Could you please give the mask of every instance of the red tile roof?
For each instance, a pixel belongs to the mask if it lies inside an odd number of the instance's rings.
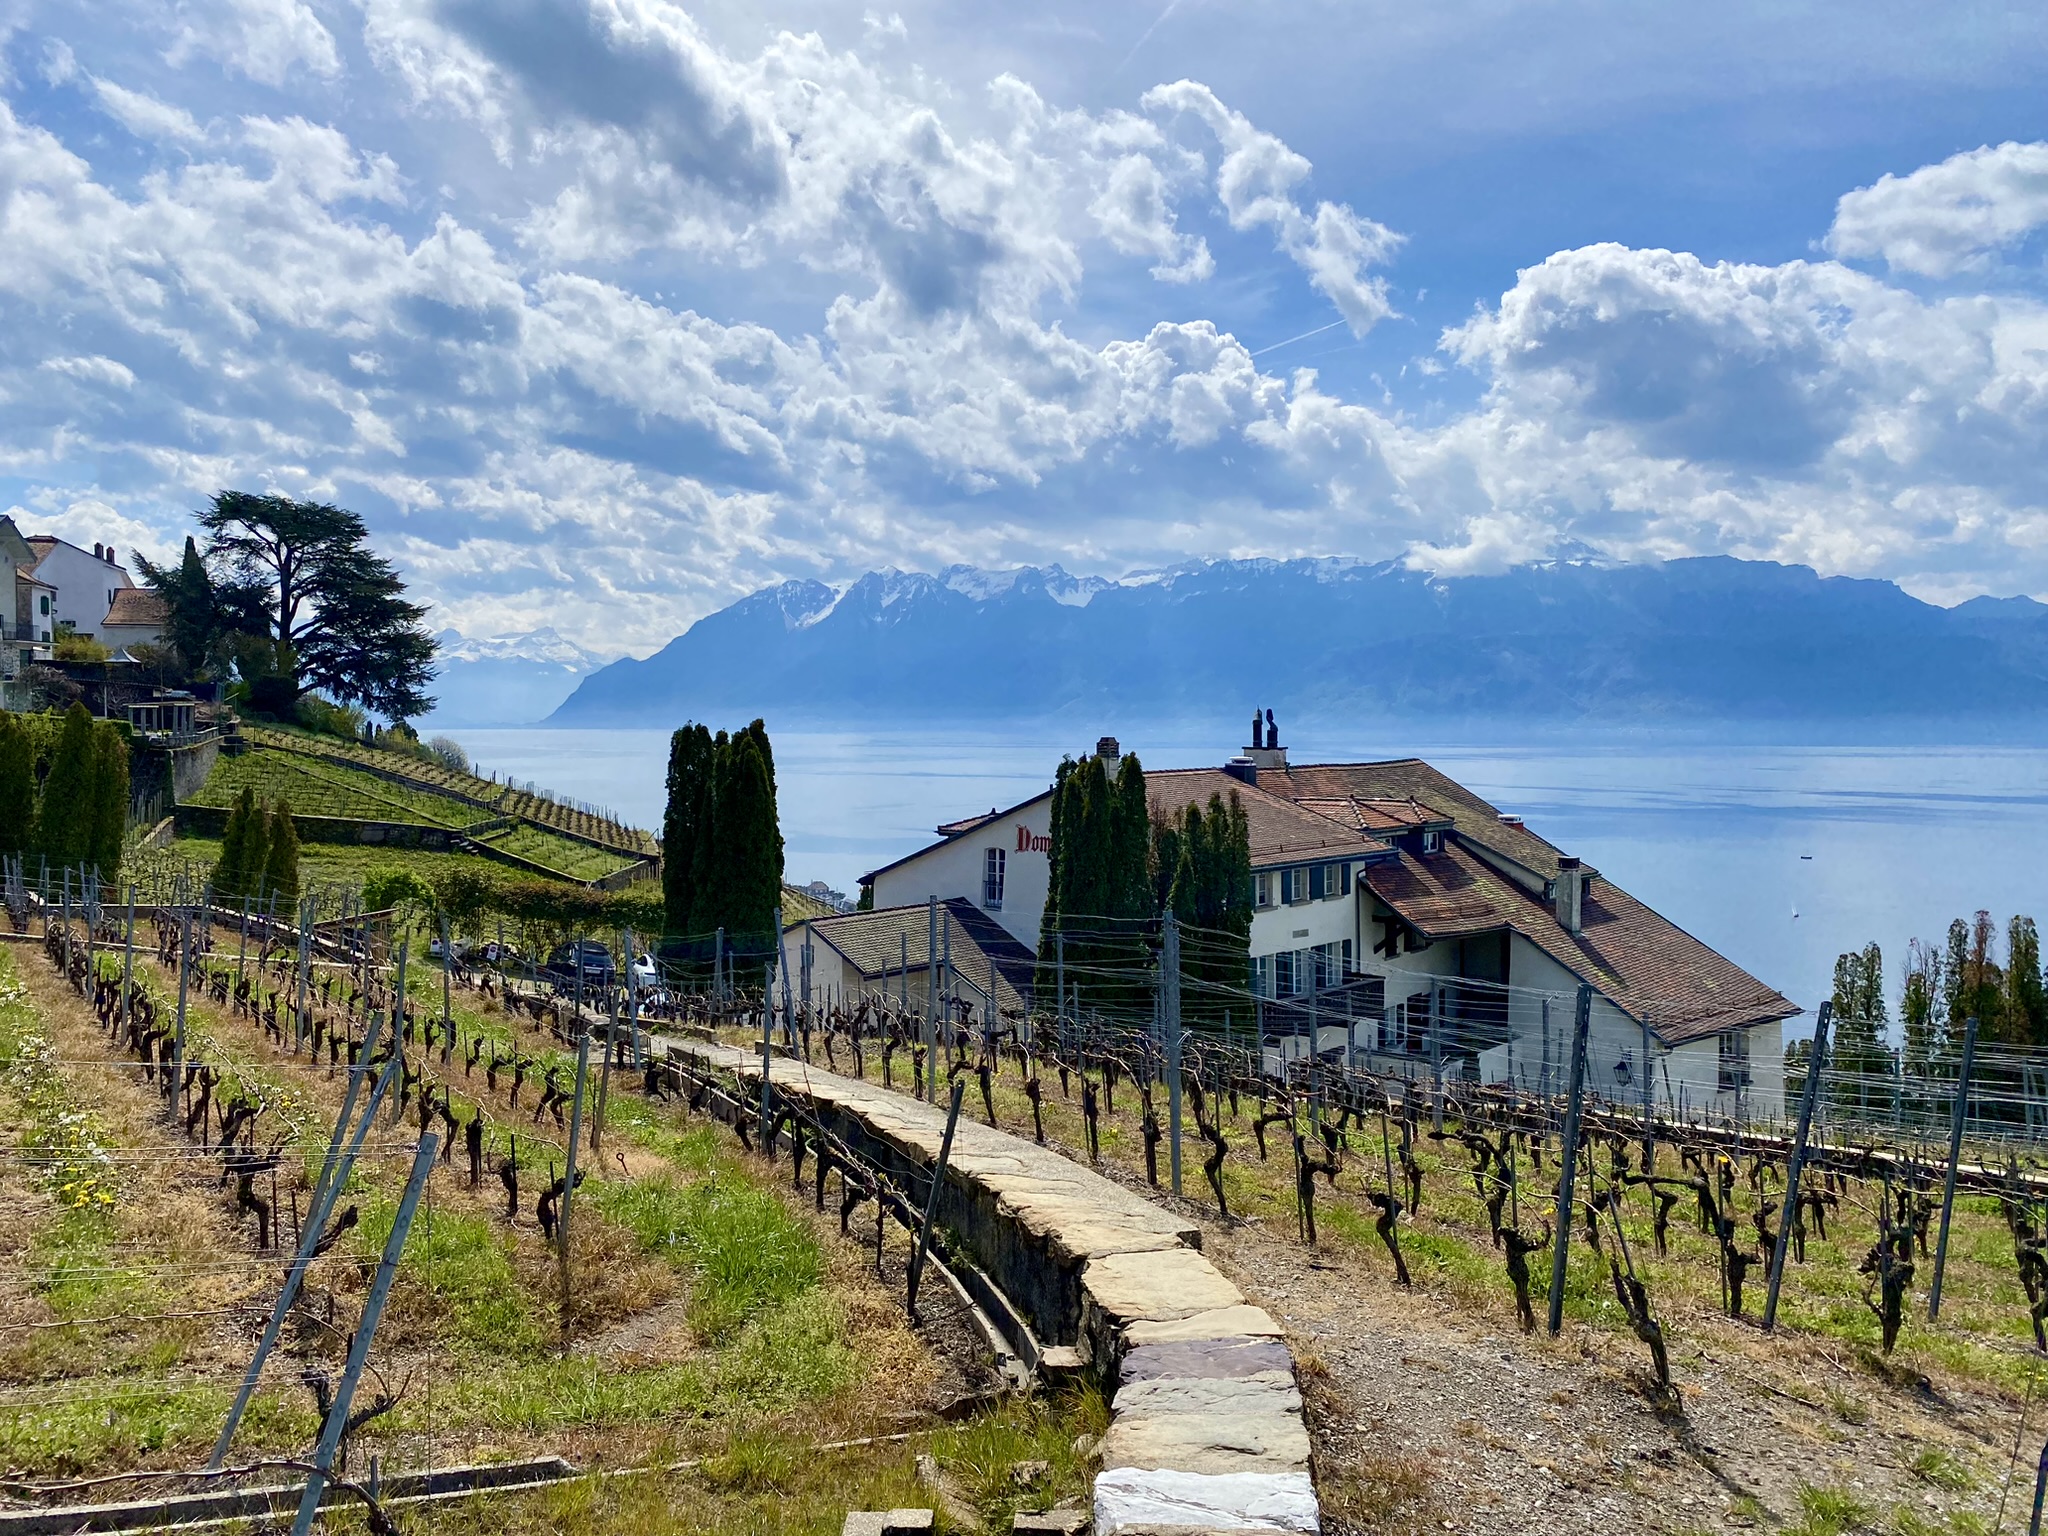
[[[1588,879],[1581,905],[1581,932],[1572,935],[1558,922],[1551,907],[1493,869],[1483,858],[1452,841],[1438,854],[1420,858],[1407,854],[1369,866],[1364,879],[1370,891],[1424,937],[1435,940],[1505,929],[1515,931],[1654,1032],[1667,1045],[1677,1045],[1728,1030],[1790,1017],[1801,1011],[1780,994],[1605,879]]]
[[[1226,803],[1235,792],[1246,812],[1252,865],[1257,869],[1326,859],[1384,856],[1386,846],[1377,839],[1288,799],[1247,784],[1218,769],[1146,771],[1148,800],[1155,814],[1172,816],[1191,803],[1206,806],[1212,795],[1220,795]]]

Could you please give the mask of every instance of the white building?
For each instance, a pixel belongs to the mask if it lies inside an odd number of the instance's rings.
[[[53,535],[30,535],[26,541],[37,557],[33,575],[54,590],[50,628],[56,632],[68,625],[75,633],[100,639],[100,643],[112,645],[100,634],[116,601],[117,593],[136,587],[126,570],[116,561],[113,547],[96,544],[88,551]]]
[[[1148,795],[1156,812],[1235,792],[1247,813],[1254,887],[1250,977],[1262,1034],[1279,1052],[1352,1049],[1376,1065],[1557,1087],[1565,1070],[1579,985],[1592,989],[1588,1063],[1594,1090],[1614,1099],[1723,1113],[1777,1114],[1782,1102],[1782,1022],[1800,1011],[1788,1000],[1523,825],[1420,760],[1292,766],[1268,718],[1253,745],[1222,768],[1147,772]],[[1034,951],[1049,881],[1051,789],[1018,805],[939,827],[940,840],[863,878],[876,908],[914,906],[932,895],[967,900]],[[1097,753],[1114,759],[1118,743],[1105,737]]]
[[[53,627],[54,590],[34,576],[38,556],[9,516],[0,516],[0,593],[13,592],[13,608],[0,639],[0,676],[10,680],[20,677],[21,667],[50,656]]]

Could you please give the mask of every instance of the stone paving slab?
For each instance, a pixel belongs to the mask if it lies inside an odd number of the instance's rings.
[[[955,1135],[940,1217],[964,1234],[977,1259],[1050,1348],[1073,1349],[1115,1393],[1094,1495],[1096,1536],[1159,1536],[1231,1531],[1317,1532],[1319,1524],[1302,1403],[1280,1327],[1199,1253],[1199,1228],[1056,1152],[963,1117]],[[943,1142],[945,1111],[900,1093],[777,1057],[770,1071],[777,1088],[807,1098],[815,1108],[916,1173],[930,1169]],[[670,1041],[672,1048],[759,1085],[759,1056],[703,1041]]]

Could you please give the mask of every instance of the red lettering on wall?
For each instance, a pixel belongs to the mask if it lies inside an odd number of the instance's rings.
[[[1050,836],[1035,834],[1028,826],[1018,825],[1016,829],[1016,851],[1025,852],[1050,853]]]

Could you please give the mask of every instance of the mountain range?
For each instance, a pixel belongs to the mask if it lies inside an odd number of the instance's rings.
[[[2048,721],[2048,606],[2026,598],[1978,598],[1949,609],[1925,602],[1886,581],[1820,576],[1805,567],[1704,556],[1643,565],[1555,561],[1488,575],[1446,577],[1389,564],[1332,559],[1211,561],[1113,579],[1072,576],[1058,566],[871,573],[842,587],[798,579],[764,589],[698,621],[654,655],[590,669],[549,717],[550,723],[609,727],[769,715],[827,721],[1159,718],[1192,710],[1372,711],[1391,718],[1640,721]]]
[[[548,627],[521,634],[470,638],[451,628],[437,635],[438,674],[433,689],[437,709],[416,724],[430,730],[501,724],[535,723],[545,718],[571,694],[578,682],[606,661]]]

